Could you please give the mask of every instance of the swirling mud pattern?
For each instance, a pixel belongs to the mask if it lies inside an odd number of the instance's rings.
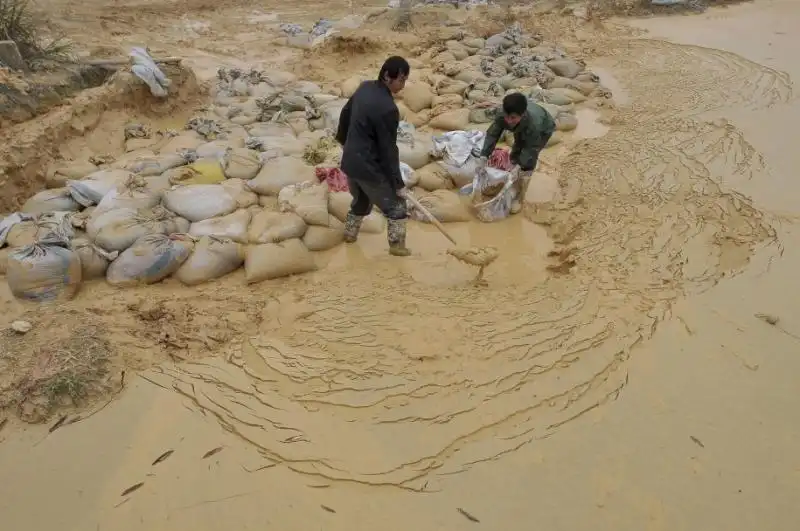
[[[706,289],[745,267],[756,249],[776,250],[780,247],[770,221],[744,198],[726,190],[723,176],[748,176],[765,170],[762,158],[733,126],[720,118],[703,120],[703,113],[731,105],[780,104],[792,96],[788,76],[720,51],[643,40],[627,41],[614,50],[631,103],[616,112],[613,128],[605,137],[585,141],[559,164],[564,201],[543,213],[556,243],[570,249],[578,264],[570,272],[551,274],[546,281],[503,288],[442,287],[422,284],[399,272],[385,275],[373,270],[327,272],[316,287],[303,287],[269,303],[260,337],[251,338],[227,362],[196,363],[161,369],[159,382],[171,386],[230,431],[258,448],[266,460],[327,481],[346,481],[424,491],[436,490],[439,477],[463,471],[476,463],[499,459],[619,396],[627,382],[626,362],[634,345],[649,337],[679,296]],[[679,116],[667,110],[685,108]]]

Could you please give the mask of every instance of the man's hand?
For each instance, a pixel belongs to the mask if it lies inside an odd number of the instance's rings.
[[[482,156],[477,159],[476,166],[476,170],[479,171],[484,171],[486,168],[488,161],[487,157]]]

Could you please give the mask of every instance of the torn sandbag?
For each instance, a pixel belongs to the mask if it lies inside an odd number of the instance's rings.
[[[130,55],[132,62],[131,72],[148,86],[152,94],[157,97],[165,97],[169,94],[167,90],[171,83],[169,79],[164,74],[156,64],[145,48],[136,47],[131,50]]]

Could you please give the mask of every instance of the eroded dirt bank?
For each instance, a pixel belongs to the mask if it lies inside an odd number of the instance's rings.
[[[511,529],[522,524],[551,529],[789,529],[800,517],[793,502],[800,491],[794,375],[799,367],[792,286],[797,264],[797,234],[790,216],[791,171],[800,159],[786,144],[797,109],[790,84],[800,73],[790,60],[794,43],[764,38],[787,20],[800,21],[789,1],[751,5],[689,18],[695,40],[690,47],[659,40],[608,41],[596,61],[617,79],[627,97],[607,135],[583,143],[558,165],[567,200],[557,208],[530,213],[534,220],[559,228],[551,237],[576,244],[581,261],[570,275],[553,277],[526,267],[525,257],[508,256],[491,279],[492,295],[452,285],[434,252],[403,267],[373,259],[368,248],[342,251],[343,270],[268,291],[231,296],[233,284],[211,287],[197,329],[214,324],[222,307],[230,328],[258,323],[226,357],[162,367],[133,380],[124,394],[91,417],[48,436],[46,427],[0,432],[0,469],[15,481],[0,485],[0,509],[14,528],[117,529],[327,528],[460,529],[469,524]],[[147,293],[175,314],[187,302],[153,288]],[[548,240],[529,222],[508,237]],[[725,40],[745,19],[754,42]],[[648,22],[668,40],[675,18]],[[774,327],[753,316],[760,312],[781,316]],[[139,322],[139,334],[159,333]],[[142,482],[128,497],[120,493]],[[126,343],[136,349],[136,333]],[[35,462],[43,473],[31,474]]]

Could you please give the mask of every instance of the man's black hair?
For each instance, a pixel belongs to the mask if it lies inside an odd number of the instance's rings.
[[[401,75],[408,76],[410,72],[410,65],[403,57],[397,56],[392,56],[385,61],[379,73],[378,80],[383,81],[385,76],[387,76],[391,79],[396,79]]]
[[[528,104],[527,99],[522,93],[512,93],[505,96],[502,103],[504,111],[506,115],[516,115],[521,116],[526,112]]]

